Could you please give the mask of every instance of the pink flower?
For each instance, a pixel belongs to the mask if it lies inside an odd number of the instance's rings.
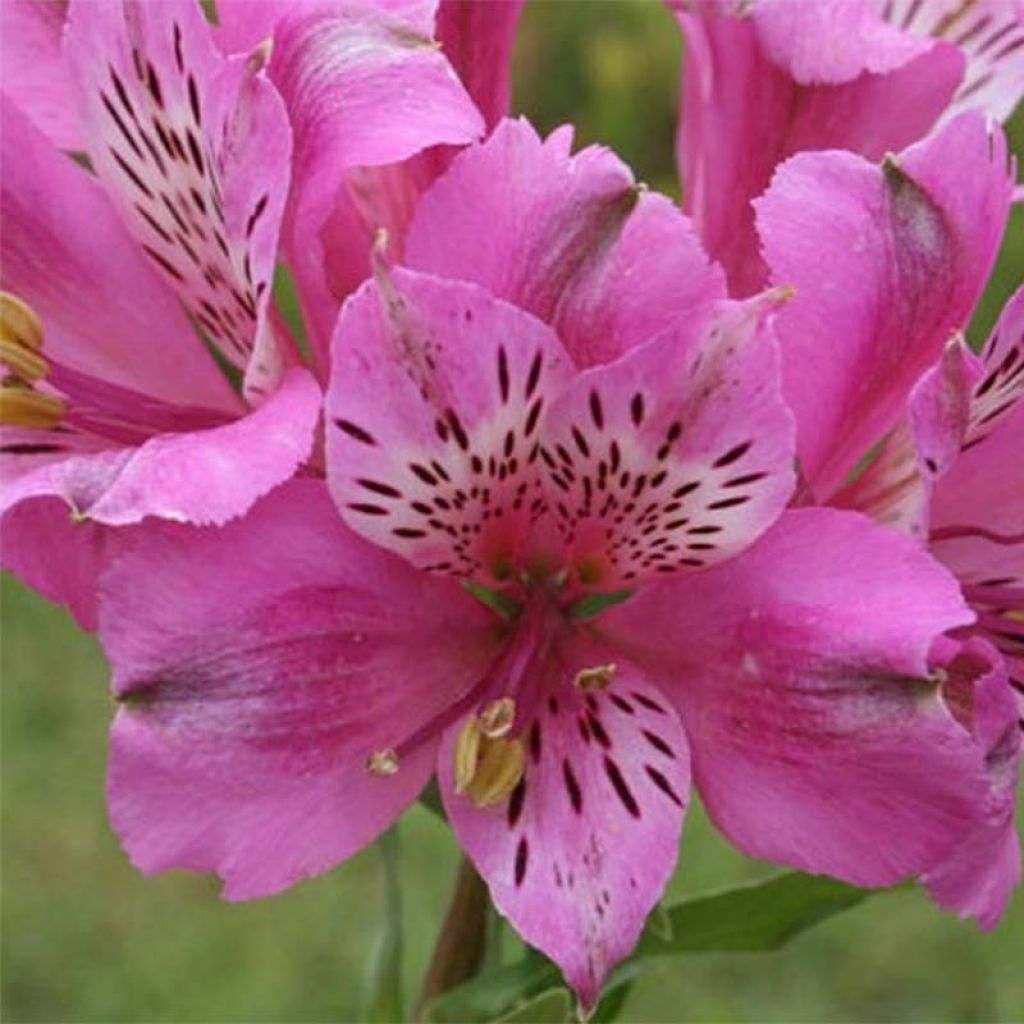
[[[26,106],[5,100],[2,177],[4,326],[3,463],[4,563],[49,597],[68,605],[86,628],[95,626],[96,578],[116,542],[110,530],[153,516],[196,523],[220,523],[245,512],[257,498],[293,475],[310,453],[323,397],[270,300],[279,255],[320,275],[342,251],[321,252],[310,235],[323,225],[305,209],[347,167],[403,158],[438,142],[466,142],[481,130],[480,116],[437,49],[373,7],[345,4],[345,18],[312,38],[309,21],[322,6],[302,5],[282,26],[281,73],[291,85],[288,110],[264,69],[271,50],[265,42],[246,54],[222,55],[196,2],[39,4],[14,0],[3,5],[5,42],[19,58],[4,62],[3,89]],[[53,149],[40,128],[61,146],[87,148],[95,178]],[[208,349],[242,378],[239,396]],[[415,96],[412,105],[387,98]],[[366,25],[380,30],[368,42]],[[330,105],[340,89],[345,102]]]
[[[974,735],[989,764],[988,822],[948,864],[925,878],[939,902],[992,926],[1021,875],[1013,821],[1013,791],[1020,764],[1019,708],[1011,684],[1024,693],[1024,471],[1019,455],[1024,431],[1024,291],[1011,299],[979,358],[960,339],[993,262],[1006,219],[1013,185],[1000,135],[990,138],[980,115],[965,113],[933,137],[875,168],[855,156],[837,153],[801,154],[781,166],[769,190],[755,205],[772,281],[793,283],[798,293],[778,317],[786,396],[797,418],[797,444],[804,478],[800,501],[856,509],[914,537],[955,574],[977,618],[954,634],[964,645],[949,640],[932,661],[950,676],[942,693]]]
[[[764,286],[767,271],[758,251],[751,201],[766,189],[776,166],[795,153],[808,150],[848,149],[875,161],[891,151],[901,150],[966,109],[981,109],[994,121],[1007,118],[1024,94],[1024,7],[1019,0],[926,0],[794,0],[674,2],[687,42],[678,148],[685,203],[711,255],[726,266],[733,294],[746,295]]]
[[[123,704],[114,726],[109,794],[112,820],[135,864],[147,872],[179,867],[218,872],[232,900],[266,895],[333,866],[374,838],[411,803],[436,770],[450,823],[512,925],[559,964],[585,1007],[593,1007],[609,969],[630,950],[674,866],[691,773],[715,822],[746,852],[873,886],[930,870],[958,848],[985,814],[984,754],[942,701],[927,658],[938,636],[971,620],[952,577],[909,540],[854,513],[826,508],[781,512],[792,491],[793,423],[781,396],[771,312],[781,294],[727,303],[686,222],[666,199],[638,191],[618,160],[596,148],[571,157],[565,131],[541,142],[524,123],[504,123],[486,144],[466,150],[424,196],[406,239],[407,270],[386,265],[345,304],[334,335],[326,449],[331,500],[314,480],[282,486],[242,520],[215,531],[165,525],[142,529],[106,577],[101,629]]]

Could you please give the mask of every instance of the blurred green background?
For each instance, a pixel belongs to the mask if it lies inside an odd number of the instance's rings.
[[[107,723],[111,714],[103,660],[93,639],[78,633],[67,617],[5,578],[2,613],[2,1005],[3,1021],[317,1022],[358,1020],[358,1006],[382,898],[378,856],[372,849],[332,873],[269,901],[233,906],[218,901],[215,880],[176,873],[145,880],[131,869],[106,824],[103,794]],[[646,973],[629,998],[624,1019],[632,1021],[1020,1021],[1024,1017],[1024,899],[1020,894],[997,932],[987,935],[938,911],[917,891],[880,896],[801,937],[782,953],[756,957],[706,956],[659,963]],[[675,193],[672,145],[680,42],[670,17],[655,3],[535,3],[527,10],[517,55],[515,106],[545,130],[569,120],[577,124],[579,144],[601,141],[614,147],[652,187]],[[439,822],[417,807],[400,827],[407,938],[406,982],[410,998],[425,966],[457,861],[453,843]],[[690,813],[683,857],[670,895],[692,894],[772,872],[768,865],[746,861],[715,835],[698,809]],[[1018,209],[996,277],[971,334],[983,336],[1002,301],[1020,280],[1024,266],[1024,210]],[[1024,154],[1024,118],[1019,111],[1012,130],[1015,152]]]

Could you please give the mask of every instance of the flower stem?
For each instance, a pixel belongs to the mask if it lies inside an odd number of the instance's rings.
[[[486,887],[468,858],[462,855],[452,894],[413,1013],[413,1021],[422,1023],[427,1008],[440,995],[475,975],[481,967],[487,943],[489,898]]]

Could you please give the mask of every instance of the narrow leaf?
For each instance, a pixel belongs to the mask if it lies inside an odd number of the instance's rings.
[[[402,967],[403,949],[402,904],[399,868],[399,849],[398,828],[396,824],[381,836],[377,843],[381,859],[384,887],[384,912],[382,916],[382,929],[370,963],[361,1018],[369,1024],[389,1024],[404,1019],[402,992]]]
[[[778,949],[800,932],[861,902],[871,894],[871,890],[863,890],[829,878],[795,873],[788,873],[708,896],[696,897],[676,904],[667,910],[673,936],[667,942],[648,928],[633,955],[637,958],[699,952],[758,952]]]

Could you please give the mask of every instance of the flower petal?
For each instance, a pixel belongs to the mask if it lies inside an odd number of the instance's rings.
[[[219,873],[229,900],[267,895],[329,869],[372,840],[414,799],[432,772],[436,744],[426,743],[385,777],[367,773],[367,756],[390,746],[442,709],[472,680],[490,655],[491,617],[453,582],[414,572],[397,559],[361,541],[340,523],[322,484],[307,480],[278,490],[244,519],[218,530],[162,525],[148,528],[105,578],[100,634],[114,670],[114,687],[124,703],[114,724],[109,793],[111,820],[134,863],[146,873],[178,867]]]
[[[45,497],[24,502],[2,515],[3,544],[0,548],[2,566],[51,602],[68,609],[81,629],[92,632],[97,628],[98,598],[98,578],[108,562],[111,532],[98,524],[74,522],[69,515],[66,503],[59,499]]]
[[[814,3],[794,3],[789,0],[758,0],[750,13],[762,47],[767,56],[801,84],[841,83],[851,81],[864,72],[883,73],[896,69],[930,49],[930,42],[894,28],[883,18],[875,0],[818,0]]]
[[[877,168],[848,153],[801,154],[780,168],[768,193],[756,203],[766,259],[775,283],[795,285],[798,296],[779,313],[777,330],[782,344],[785,394],[797,417],[798,449],[805,478],[817,500],[827,500],[861,458],[900,418],[910,387],[939,354],[953,331],[965,324],[992,265],[1007,216],[1011,186],[1002,134],[990,138],[981,115],[967,113],[936,135]]]
[[[225,58],[218,52],[200,7],[190,0],[171,0],[127,6],[83,2],[72,7],[64,49],[78,89],[94,167],[119,207],[128,228],[194,318],[228,360],[246,371],[247,395],[257,404],[275,385],[288,358],[266,322],[266,311],[276,256],[279,227],[288,188],[291,135],[282,100],[260,71],[266,56]]]
[[[886,885],[931,868],[975,827],[987,787],[980,751],[968,733],[950,714],[929,677],[928,654],[936,635],[972,620],[953,579],[910,540],[852,513],[823,509],[790,511],[744,555],[698,576],[661,585],[606,613],[599,622],[606,640],[632,653],[678,706],[691,747],[695,779],[712,819],[745,853],[868,886]]]
[[[684,201],[710,254],[728,270],[731,295],[746,296],[764,287],[768,275],[760,254],[751,201],[767,189],[775,168],[788,157],[803,150],[847,149],[875,161],[922,138],[944,111],[963,74],[964,59],[954,46],[942,43],[884,74],[865,71],[843,84],[801,83],[768,57],[752,18],[726,17],[717,6],[704,3],[688,6],[678,17],[686,37],[687,55],[684,71],[678,157],[684,188]],[[820,35],[810,35],[808,49],[833,58],[842,38],[829,26],[830,47],[823,45]],[[830,8],[813,3],[789,3],[784,6],[791,16],[813,19]]]
[[[333,342],[332,379],[327,400],[327,457],[330,488],[346,523],[364,536],[403,555],[418,567],[502,581],[514,571],[530,526],[545,507],[540,489],[538,429],[542,412],[572,374],[571,364],[551,330],[528,314],[494,298],[476,286],[396,269],[383,271],[346,303]]]
[[[1024,705],[1008,683],[1005,667],[997,652],[983,640],[973,639],[962,645],[953,643],[953,652],[939,661],[949,677],[944,685],[948,701],[967,710],[974,738],[984,752],[990,788],[985,803],[985,819],[953,853],[920,879],[938,904],[965,917],[975,917],[984,930],[995,926],[1006,909],[1012,891],[1021,881],[1021,851],[1015,823],[1016,794],[1020,777]]]
[[[329,341],[341,301],[369,272],[370,238],[381,222],[370,222],[353,242],[327,225],[340,202],[342,219],[354,219],[346,176],[355,169],[397,163],[430,146],[467,143],[484,129],[481,116],[430,36],[429,21],[402,4],[392,11],[375,4],[297,4],[276,28],[272,76],[285,100],[295,135],[294,189],[289,208],[286,253],[299,290],[318,366],[326,377],[329,360]],[[339,244],[349,265],[362,261],[361,272],[340,275],[330,245]],[[373,213],[389,203],[371,204]]]
[[[571,157],[572,129],[559,129],[543,141],[525,120],[503,121],[487,141],[462,153],[422,198],[409,231],[404,260],[415,269],[475,282],[552,324],[579,367],[613,359],[635,345],[647,341],[681,316],[701,317],[725,293],[720,271],[709,264],[687,220],[663,197],[639,193],[628,169],[609,150],[592,146]]]
[[[914,35],[946,39],[963,51],[967,59],[966,73],[946,116],[947,120],[968,109],[981,109],[993,120],[1006,121],[1024,95],[1024,5],[1018,0],[973,0],[968,5],[959,0],[930,0],[926,4],[909,0],[887,0],[882,12],[891,23]]]
[[[81,149],[80,132],[72,87],[61,53],[61,41],[66,19],[66,4],[45,0],[5,0],[0,6],[0,88],[22,109],[56,146],[69,150]]]
[[[581,373],[546,413],[541,429],[541,453],[558,522],[580,583],[597,587],[628,586],[660,574],[692,570],[732,557],[755,539],[781,512],[793,490],[793,421],[781,395],[777,344],[767,319],[779,298],[769,294],[742,304],[722,303],[702,324],[685,320],[613,363]]]
[[[572,686],[573,671],[586,665],[577,652],[565,652],[566,660],[550,675],[546,699],[522,734],[527,747],[526,774],[508,799],[482,809],[454,791],[454,729],[441,747],[438,772],[447,816],[460,842],[488,884],[494,904],[525,940],[556,961],[586,1012],[593,1010],[608,972],[632,950],[674,867],[689,790],[689,761],[686,740],[675,712],[654,686],[631,666],[618,664],[613,684],[605,691],[584,693]]]
[[[157,435],[137,447],[113,447],[88,453],[50,454],[41,464],[6,482],[0,492],[0,512],[29,499],[50,494],[63,498],[76,517],[115,526],[136,523],[148,516],[199,524],[222,523],[245,512],[261,496],[291,477],[310,451],[320,411],[320,390],[309,372],[296,366],[288,372],[277,391],[259,408],[243,418],[210,429]]]
[[[200,405],[219,410],[238,410],[239,403],[167,287],[143,259],[103,193],[91,177],[57,151],[11,102],[2,100],[4,143],[0,150],[0,210],[5,228],[0,234],[0,278],[4,289],[17,295],[34,309],[44,326],[46,359],[171,403]]]

